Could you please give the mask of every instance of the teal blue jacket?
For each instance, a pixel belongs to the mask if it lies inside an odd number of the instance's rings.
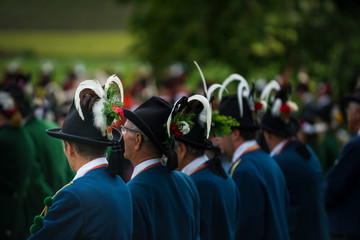
[[[127,184],[131,192],[133,201],[134,217],[134,225],[133,240],[148,240],[186,240],[198,239],[199,235],[200,213],[200,201],[198,192],[194,183],[189,176],[181,172],[175,171],[171,171],[164,165],[158,165],[141,172],[132,179]]]
[[[328,227],[324,201],[324,192],[322,180],[322,171],[319,160],[309,146],[303,146],[306,148],[298,148],[301,144],[298,140],[294,140],[285,146],[283,150],[279,155],[275,155],[274,158],[276,160],[283,172],[286,180],[290,196],[289,219],[288,227],[289,225],[290,238],[293,240],[301,240],[305,239],[310,240],[319,240],[328,239]],[[303,157],[304,153],[300,151],[306,151],[310,154],[308,159]]]
[[[241,199],[240,220],[240,225],[238,239],[249,239],[254,240],[259,239],[278,240],[289,239],[287,219],[288,201],[288,192],[284,176],[280,168],[273,158],[259,148],[245,153],[239,159],[230,169],[230,173],[236,184],[239,190]]]

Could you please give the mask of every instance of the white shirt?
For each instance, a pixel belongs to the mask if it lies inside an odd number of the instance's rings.
[[[103,164],[108,164],[108,162],[104,156],[103,158],[101,158],[95,159],[87,163],[80,168],[77,172],[73,180],[73,181],[85,175],[91,169]]]
[[[200,166],[206,162],[207,160],[208,162],[208,158],[204,153],[204,155],[195,159],[185,166],[182,170],[182,172],[188,175],[189,175]]]
[[[278,155],[284,146],[289,140],[287,139],[285,140],[284,140],[277,145],[276,146],[270,153],[270,156],[273,156]]]
[[[251,141],[247,141],[240,145],[235,151],[232,157],[232,163],[235,163],[247,149],[256,145],[257,145],[257,144],[256,140],[249,140]]]
[[[133,178],[139,173],[147,167],[154,164],[158,163],[162,161],[160,158],[156,158],[154,159],[150,159],[143,162],[142,162],[135,167],[132,174],[131,179]]]

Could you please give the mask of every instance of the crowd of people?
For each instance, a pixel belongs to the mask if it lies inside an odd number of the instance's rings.
[[[329,83],[319,83],[315,91],[310,90],[309,82],[302,79],[293,87],[282,78],[265,82],[250,83],[239,73],[209,85],[197,64],[201,88],[189,89],[185,87],[187,76],[181,66],[173,65],[166,79],[158,86],[149,74],[139,74],[130,86],[124,86],[120,76],[103,74],[96,80],[87,80],[86,76],[71,71],[61,86],[45,71],[35,87],[30,74],[19,72],[6,72],[0,84],[0,146],[3,156],[1,201],[4,215],[1,221],[1,239],[127,239],[360,239],[360,162],[358,158],[360,139],[360,90],[344,95],[342,104],[333,101]],[[343,106],[346,110],[346,125],[341,113]]]

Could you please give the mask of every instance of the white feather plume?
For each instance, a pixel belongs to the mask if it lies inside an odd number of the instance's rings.
[[[92,90],[102,99],[105,95],[106,94],[101,85],[97,80],[86,80],[82,82],[81,82],[77,88],[75,93],[75,97],[74,102],[75,102],[75,106],[82,120],[84,120],[83,112],[82,112],[80,104],[81,99],[80,98],[80,94],[82,90],[86,89],[90,89]]]
[[[272,114],[275,116],[280,116],[280,108],[282,104],[282,100],[278,98],[277,98],[274,103],[272,107]]]
[[[174,104],[172,109],[169,115],[167,122],[167,129],[168,137],[172,136],[170,134],[170,126],[172,118],[172,114],[175,108],[176,106],[177,108],[177,104],[181,99],[180,97]]]
[[[281,88],[279,84],[276,80],[273,80],[266,84],[260,96],[260,100],[267,102],[271,93],[273,90],[280,91]]]
[[[237,94],[238,98],[239,106],[240,117],[243,117],[243,99],[242,97],[248,98],[250,93],[250,88],[248,84],[245,79],[243,80],[241,80],[238,86],[237,90]]]
[[[208,89],[207,93],[206,94],[207,100],[208,98],[209,102],[212,96],[216,89],[217,90],[219,88],[220,88],[227,91],[227,90],[223,85],[219,84],[212,84]]]
[[[199,72],[201,76],[204,88],[204,91],[206,95],[208,91],[207,88],[206,82],[203,74],[199,66],[195,60],[194,63],[198,69]]]
[[[100,130],[103,137],[106,136],[107,128],[106,122],[106,118],[104,112],[104,104],[105,100],[103,99],[101,99],[94,103],[92,110],[93,110],[94,120],[93,125]]]
[[[15,103],[13,99],[9,93],[2,91],[0,93],[0,106],[1,106],[3,110],[11,110],[15,108]]]
[[[292,112],[297,112],[299,109],[296,103],[289,100],[285,103],[290,107],[290,108]]]
[[[222,84],[224,88],[220,89],[219,94],[219,100],[223,99],[222,98],[223,92],[225,88],[226,90],[226,86],[230,84],[231,82],[236,81],[244,82],[248,83],[247,82],[241,75],[237,74],[232,74],[227,78],[226,78]],[[248,94],[250,93],[250,89],[248,86]]]
[[[107,80],[105,86],[105,94],[109,88],[111,83],[116,83],[120,91],[120,97],[119,102],[120,100],[122,104],[123,102],[123,98],[124,96],[123,91],[123,87],[121,81],[116,75],[117,74],[114,74],[110,76]]]
[[[192,101],[193,100],[197,100],[202,103],[206,112],[206,119],[207,131],[206,138],[210,138],[209,137],[211,126],[211,122],[212,114],[209,102],[207,98],[201,95],[197,94],[188,98],[188,102]]]

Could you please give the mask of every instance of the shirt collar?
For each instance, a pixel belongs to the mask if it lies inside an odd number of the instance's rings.
[[[256,145],[257,145],[257,144],[256,140],[249,140],[251,141],[246,141],[237,148],[234,153],[232,157],[232,163],[235,163],[242,155],[247,149]]]
[[[103,164],[108,164],[108,163],[105,157],[101,158],[100,158],[92,160],[81,167],[77,172],[73,180],[73,181],[85,175],[91,169]]]
[[[131,179],[134,177],[143,170],[147,167],[154,164],[161,162],[161,159],[160,158],[156,158],[154,159],[150,159],[142,162],[136,166],[135,167],[132,174]]]
[[[208,162],[208,158],[204,153],[204,155],[199,157],[195,159],[185,166],[182,170],[182,172],[188,175],[189,175],[200,166],[206,162],[207,160]]]
[[[280,153],[284,146],[288,141],[288,139],[287,139],[285,140],[284,140],[277,145],[270,153],[270,156],[274,156],[280,154]]]

